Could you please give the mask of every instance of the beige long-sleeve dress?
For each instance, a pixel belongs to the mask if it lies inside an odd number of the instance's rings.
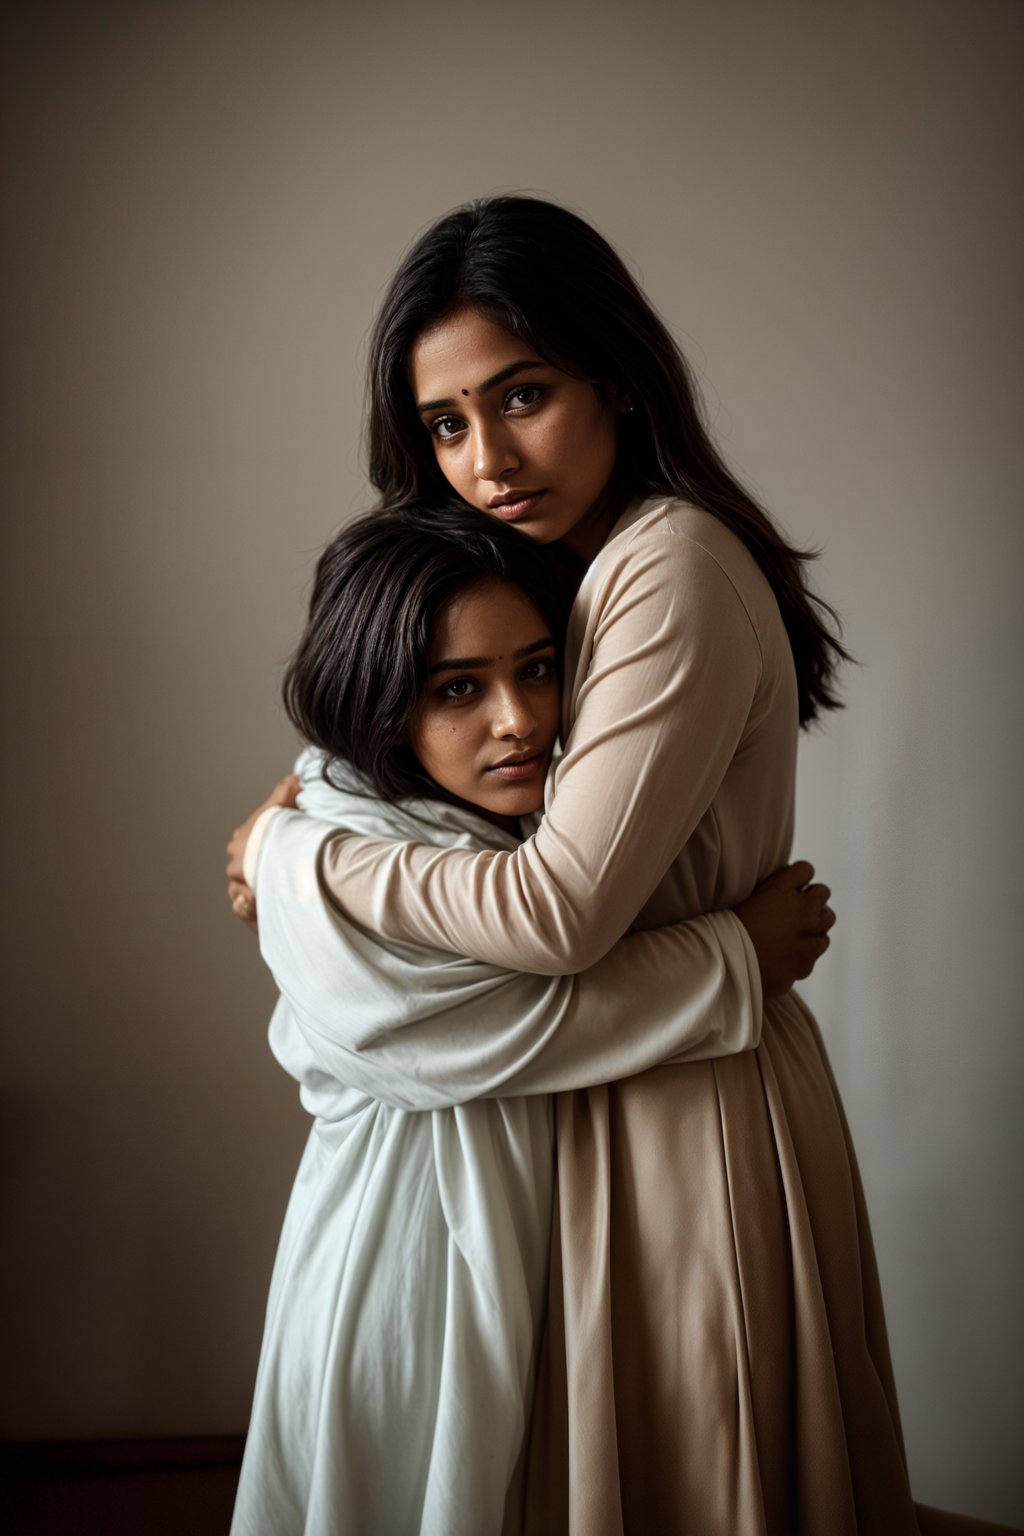
[[[760,1047],[728,1059],[658,1068],[614,1085],[561,1095],[557,1101],[558,1193],[547,1382],[538,1402],[531,1473],[532,1531],[592,1536],[686,1532],[698,1536],[907,1536],[928,1528],[912,1504],[872,1243],[848,1129],[818,1028],[794,993],[767,1004]],[[735,904],[790,855],[798,719],[792,654],[774,597],[751,555],[716,518],[679,502],[649,501],[627,510],[584,579],[570,627],[565,708],[565,748],[541,828],[515,851],[468,854],[367,840],[338,840],[323,850],[322,877],[347,912],[391,939],[440,947],[505,966],[548,973],[575,972],[593,964],[632,923],[646,929]]]

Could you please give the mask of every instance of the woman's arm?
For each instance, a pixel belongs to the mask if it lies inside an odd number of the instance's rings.
[[[743,736],[762,671],[761,646],[743,600],[713,553],[663,523],[603,555],[588,577],[579,601],[589,605],[592,654],[548,811],[537,833],[514,852],[469,853],[360,838],[334,837],[323,850],[322,876],[340,909],[386,938],[442,948],[508,967],[548,974],[568,974],[592,966],[628,928],[707,809]]]
[[[228,855],[227,876],[227,895],[235,915],[255,933],[258,928],[251,870],[255,869],[264,830],[271,817],[279,808],[293,808],[296,804],[301,782],[298,774],[292,773],[279,782],[266,800],[234,831],[226,849]]]
[[[756,1046],[761,1028],[762,993],[757,956],[744,925],[731,913],[721,913],[658,930],[628,935],[584,976],[557,978],[511,972],[444,954],[385,944],[341,916],[325,899],[312,871],[323,832],[309,817],[281,815],[266,823],[263,850],[252,874],[259,902],[261,948],[302,1035],[304,1056],[313,1055],[320,1071],[389,1103],[412,1109],[431,1109],[477,1098],[555,1092],[620,1079],[662,1063],[709,1059]],[[815,952],[828,941],[812,936]],[[783,926],[794,926],[788,909]]]

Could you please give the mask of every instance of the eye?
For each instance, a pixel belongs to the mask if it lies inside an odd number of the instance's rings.
[[[532,659],[525,664],[521,672],[521,677],[524,681],[535,682],[547,682],[555,676],[554,658],[549,656]]]
[[[435,439],[441,441],[449,441],[461,434],[465,429],[465,424],[460,417],[444,416],[435,419],[429,423],[429,430]]]
[[[474,693],[479,692],[478,684],[470,677],[457,677],[443,684],[437,691],[441,699],[459,702],[470,697]]]
[[[504,409],[514,411],[523,411],[536,404],[546,392],[542,386],[531,384],[522,384],[517,386],[506,395],[504,402]]]

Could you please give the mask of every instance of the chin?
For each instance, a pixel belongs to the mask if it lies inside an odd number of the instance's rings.
[[[526,816],[541,808],[543,801],[532,801],[506,801],[500,804],[493,804],[485,807],[490,813],[514,818]]]

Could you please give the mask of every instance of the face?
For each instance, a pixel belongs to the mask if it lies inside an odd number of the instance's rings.
[[[510,584],[495,580],[468,589],[440,615],[431,643],[427,685],[410,722],[409,743],[423,767],[450,796],[481,811],[489,819],[514,830],[517,818],[542,807],[545,778],[559,730],[561,701],[553,638],[548,625],[526,595]]]
[[[611,389],[599,391],[592,382],[570,376],[541,359],[531,347],[474,310],[465,310],[421,334],[411,351],[410,377],[420,418],[431,436],[438,465],[457,493],[473,507],[514,524],[542,544],[561,538],[586,557],[597,551],[622,508],[613,486],[620,405]]]

